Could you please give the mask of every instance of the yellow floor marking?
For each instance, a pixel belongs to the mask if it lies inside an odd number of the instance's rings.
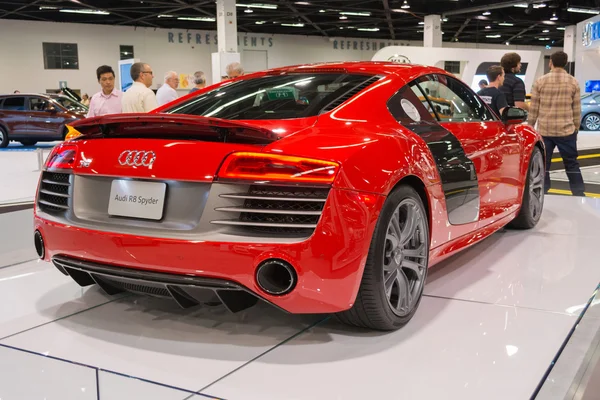
[[[569,190],[551,189],[550,188],[549,193],[554,194],[559,194],[572,196],[572,192]],[[587,193],[588,192],[585,193],[587,197],[596,198],[600,198],[600,194],[594,193]]]
[[[590,154],[588,155],[583,155],[578,157],[578,160],[596,158],[600,158],[600,154]],[[562,158],[560,157],[558,158],[553,158],[552,157],[551,162],[562,162]]]

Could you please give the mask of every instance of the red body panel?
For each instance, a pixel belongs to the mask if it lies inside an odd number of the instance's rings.
[[[356,72],[363,71],[384,75],[383,79],[331,112],[307,120],[244,121],[280,134],[281,139],[265,145],[180,141],[161,139],[84,139],[73,142],[80,148],[73,172],[77,175],[90,175],[200,182],[213,182],[225,157],[232,152],[247,151],[291,155],[337,162],[341,167],[330,192],[321,218],[312,236],[302,242],[289,244],[189,241],[123,234],[70,226],[47,219],[36,213],[35,226],[43,234],[47,249],[45,259],[49,260],[55,255],[65,255],[84,260],[138,269],[228,279],[243,285],[279,307],[294,313],[338,312],[351,307],[357,294],[375,225],[387,195],[405,178],[418,179],[424,189],[430,215],[431,265],[485,238],[509,222],[519,212],[529,158],[533,148],[541,139],[532,128],[525,126],[505,126],[502,122],[440,124],[459,139],[467,155],[474,162],[479,183],[480,205],[479,220],[458,226],[450,224],[441,178],[430,150],[423,139],[399,124],[387,109],[386,101],[408,82],[426,73],[446,73],[434,68],[392,65],[385,63],[343,63],[337,66]],[[270,296],[259,289],[255,280],[255,269],[260,262],[273,257],[284,259],[296,268],[299,280],[295,290],[284,296]],[[122,167],[116,160],[124,150],[154,151],[158,157],[151,168]],[[297,66],[272,72],[295,72]],[[193,97],[215,88],[211,87],[185,97]],[[90,160],[89,167],[81,167],[80,159]],[[251,79],[266,73],[259,73],[240,79]],[[318,68],[334,68],[329,64]]]
[[[36,216],[35,226],[44,235],[47,248],[46,259],[50,260],[55,255],[67,255],[77,258],[113,265],[179,274],[198,275],[235,281],[254,291],[261,293],[263,297],[282,308],[292,313],[317,312],[327,313],[349,308],[353,303],[365,263],[371,236],[381,207],[385,200],[383,196],[365,195],[353,191],[333,190],[330,195],[318,229],[310,239],[302,243],[286,245],[279,244],[191,242],[108,233],[71,227],[46,221]],[[282,297],[270,296],[260,291],[255,282],[254,275],[256,266],[265,260],[273,257],[281,258],[291,263],[296,269],[299,279],[298,287],[302,288]]]

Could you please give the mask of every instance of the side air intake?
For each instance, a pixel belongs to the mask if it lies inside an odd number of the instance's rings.
[[[347,101],[357,94],[359,93],[377,81],[382,78],[379,76],[374,76],[364,81],[362,84],[355,87],[342,95],[327,105],[321,110],[321,114],[328,112],[333,110]]]

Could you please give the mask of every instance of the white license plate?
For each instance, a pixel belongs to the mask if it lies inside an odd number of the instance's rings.
[[[123,180],[113,180],[111,190],[108,210],[108,214],[112,216],[119,216],[144,219],[159,220],[163,218],[164,205],[166,189],[166,183],[154,182],[147,182]]]

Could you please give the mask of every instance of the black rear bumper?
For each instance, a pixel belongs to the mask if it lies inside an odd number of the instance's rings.
[[[58,255],[52,258],[53,263],[59,271],[70,277],[82,287],[98,284],[102,290],[111,295],[123,292],[129,292],[173,299],[183,308],[187,308],[206,303],[222,302],[231,312],[239,312],[256,304],[260,298],[256,294],[245,287],[232,281],[210,278],[154,272],[123,267],[116,267],[67,257]]]

